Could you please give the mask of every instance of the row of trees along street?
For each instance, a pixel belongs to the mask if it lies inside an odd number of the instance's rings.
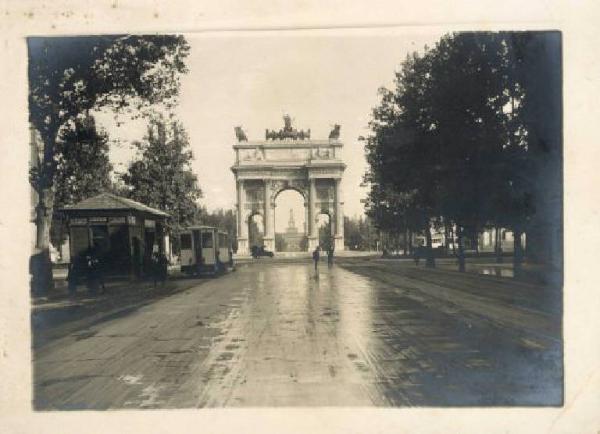
[[[364,179],[370,189],[365,209],[378,228],[393,234],[420,233],[426,236],[426,265],[435,267],[431,245],[432,228],[455,230],[459,271],[465,271],[464,239],[487,227],[508,228],[514,232],[514,268],[519,273],[524,255],[520,235],[527,233],[527,253],[530,260],[546,261],[550,243],[562,229],[562,179],[560,34],[556,32],[531,32],[489,33],[452,33],[441,38],[433,48],[407,56],[395,77],[395,89],[379,89],[380,103],[373,109],[369,135],[361,138],[365,146],[368,169]]]
[[[54,216],[51,229],[51,241],[54,246],[60,246],[67,238],[66,224],[59,210],[66,205],[71,205],[105,191],[129,198],[169,213],[172,217],[167,222],[167,232],[172,235],[173,249],[178,252],[178,235],[182,228],[192,223],[199,223],[224,229],[235,237],[236,231],[235,215],[232,210],[217,210],[210,212],[198,203],[202,193],[191,167],[193,155],[189,148],[188,136],[180,123],[174,119],[166,120],[161,116],[150,116],[146,134],[142,140],[132,143],[138,152],[138,158],[131,162],[125,173],[115,173],[109,159],[108,134],[98,130],[92,116],[87,116],[81,121],[77,121],[74,129],[65,129],[57,143],[61,150],[60,159],[55,177]]]
[[[183,36],[102,36],[74,38],[28,38],[29,58],[29,106],[31,126],[40,139],[38,158],[31,166],[30,182],[37,195],[36,216],[36,250],[32,256],[33,290],[42,294],[52,287],[52,269],[49,251],[51,237],[55,244],[60,244],[66,237],[64,222],[57,211],[63,207],[107,190],[125,196],[170,213],[169,231],[175,235],[182,226],[198,220],[201,211],[197,203],[202,194],[191,168],[192,155],[186,133],[179,122],[156,115],[155,108],[160,105],[169,113],[177,102],[180,75],[187,72],[185,61],[190,48]],[[114,174],[108,155],[110,141],[106,132],[98,130],[91,112],[110,109],[116,114],[148,119],[147,135],[135,144],[138,151],[137,160],[132,162],[125,173]]]

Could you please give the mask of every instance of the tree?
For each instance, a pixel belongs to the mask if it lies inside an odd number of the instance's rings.
[[[128,169],[121,177],[123,182],[129,189],[128,196],[137,201],[166,212],[171,216],[166,226],[167,232],[177,238],[182,228],[192,223],[198,206],[197,202],[203,194],[198,186],[196,175],[192,173],[191,165],[193,155],[190,149],[187,135],[181,124],[176,121],[167,122],[161,117],[156,117],[150,120],[144,141],[134,143],[140,153],[140,158],[130,164]]]
[[[374,250],[377,246],[377,237],[376,230],[371,223],[370,219],[361,217],[356,218],[344,217],[344,223],[345,245],[351,250]]]
[[[345,216],[344,219],[344,223],[345,245],[351,250],[358,250],[363,243],[362,236],[360,233],[358,225],[358,221]]]
[[[72,128],[66,128],[62,130],[56,145],[58,153],[55,181],[55,192],[54,205],[56,211],[67,205],[70,205],[110,189],[111,185],[110,176],[112,169],[108,154],[108,137],[105,132],[97,130],[94,118],[88,115],[75,120]],[[64,221],[59,212],[55,212],[51,229],[51,241],[56,246],[61,245],[66,238],[66,233]]]
[[[179,74],[187,71],[184,62],[190,48],[182,36],[95,36],[91,37],[28,38],[29,107],[30,123],[40,135],[43,148],[39,164],[31,169],[30,181],[39,198],[36,210],[36,248],[40,251],[32,259],[33,289],[42,292],[53,286],[49,253],[49,233],[54,207],[56,173],[61,156],[57,141],[61,130],[72,127],[79,118],[90,110],[108,106],[118,111],[128,111],[135,115],[142,109],[160,102],[172,104],[179,91]]]
[[[408,249],[412,250],[412,246],[410,241],[412,232],[417,232],[421,230],[419,218],[415,217],[419,214],[415,205],[413,196],[409,193],[397,193],[392,186],[386,186],[379,184],[371,183],[371,189],[367,198],[365,207],[366,213],[377,230],[382,231],[386,234],[386,241],[384,247],[387,249],[398,250],[401,237],[405,255],[408,254]]]
[[[421,56],[414,54],[407,57],[396,77],[396,91],[380,89],[381,103],[373,111],[373,118],[368,125],[373,133],[364,139],[369,169],[364,180],[372,185],[375,201],[398,195],[403,196],[404,204],[396,202],[394,206],[401,205],[403,214],[411,217],[411,225],[417,230],[425,233],[427,242],[426,266],[431,267],[435,266],[431,243],[431,221],[439,212],[438,192],[441,181],[439,174],[440,156],[438,151],[439,143],[436,139],[434,124],[431,118],[430,99],[431,76],[430,71],[431,59],[429,55]]]
[[[502,170],[502,152],[507,140],[503,108],[508,101],[506,94],[505,46],[500,34],[461,33],[443,37],[432,52],[430,100],[432,117],[435,121],[437,139],[439,143],[441,187],[439,197],[441,210],[444,220],[453,223],[457,234],[459,270],[465,272],[464,237],[473,237],[492,218],[493,202],[499,179],[504,181]]]
[[[433,49],[407,57],[396,77],[396,90],[380,90],[381,102],[373,111],[373,119],[369,124],[372,133],[364,140],[369,168],[364,180],[372,186],[366,209],[380,227],[393,228],[395,221],[411,216],[413,228],[426,232],[428,252],[431,244],[430,226],[437,221],[448,232],[455,227],[458,244],[459,271],[465,271],[464,237],[474,237],[486,225],[510,227],[515,233],[514,269],[519,270],[522,257],[521,234],[527,227],[537,230],[544,225],[530,225],[531,215],[554,215],[555,227],[560,227],[560,206],[555,205],[561,192],[555,174],[560,164],[560,135],[555,127],[544,127],[543,114],[550,110],[555,121],[560,108],[559,92],[553,92],[548,83],[559,87],[559,70],[556,52],[548,49],[556,43],[551,34],[507,33],[461,33],[443,36]],[[553,180],[553,199],[549,198],[545,184],[545,177]],[[536,213],[536,206],[546,212]]]
[[[527,231],[527,249],[528,259],[555,269],[562,267],[563,198],[562,149],[562,74],[561,62],[562,53],[560,32],[515,32],[506,34],[507,44],[511,47],[512,81],[513,93],[517,94],[513,129],[521,131],[518,135],[522,144],[518,150],[519,159],[521,170],[512,185],[513,196],[524,218],[512,215],[516,225],[512,226],[515,236],[515,249],[521,252],[520,235],[523,231]]]

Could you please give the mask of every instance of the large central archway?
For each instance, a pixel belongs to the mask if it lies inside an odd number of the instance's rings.
[[[278,133],[267,131],[267,139],[262,141],[248,141],[244,132],[239,127],[235,129],[238,141],[233,147],[235,151],[235,164],[231,167],[236,179],[237,197],[238,241],[238,253],[244,255],[249,253],[248,227],[245,223],[252,214],[262,214],[264,223],[264,246],[271,251],[275,250],[275,233],[274,220],[275,200],[282,191],[295,190],[303,196],[306,209],[305,214],[307,238],[306,248],[312,251],[319,243],[317,220],[318,214],[327,214],[330,218],[331,229],[334,248],[339,251],[344,249],[343,216],[343,203],[341,191],[341,181],[345,166],[341,159],[341,150],[343,145],[339,140],[339,125],[334,128],[328,140],[310,140],[310,132],[293,130],[288,116],[285,127]]]
[[[308,211],[306,201],[300,192],[292,189],[283,190],[275,196],[274,207],[275,249],[278,252],[295,252],[306,251],[308,245],[306,220]]]

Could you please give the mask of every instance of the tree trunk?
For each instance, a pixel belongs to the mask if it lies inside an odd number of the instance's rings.
[[[494,249],[496,256],[496,262],[498,263],[502,263],[503,261],[503,254],[501,245],[500,228],[497,226],[495,226],[495,245]]]
[[[408,242],[407,240],[408,245],[408,249],[409,255],[411,255],[413,254],[412,235],[412,230],[408,229]]]
[[[407,256],[409,251],[408,252],[409,234],[409,229],[407,228],[405,228],[404,235],[404,256]]]
[[[46,189],[41,189],[38,193],[38,203],[36,207],[36,249],[30,259],[31,289],[34,294],[39,295],[43,295],[53,288],[52,265],[50,255],[50,229],[52,220],[54,201],[54,194],[51,187]]]
[[[474,231],[472,238],[475,248],[476,255],[478,256],[479,254],[479,232],[477,228],[475,228]]]
[[[514,276],[516,277],[520,275],[522,271],[523,253],[522,247],[521,238],[522,233],[520,229],[514,229],[514,236],[513,243],[514,247],[513,256],[513,268]]]
[[[426,235],[426,267],[431,268],[435,268],[435,260],[433,255],[432,244],[431,229],[430,225],[427,225],[425,233]]]
[[[458,258],[459,272],[466,272],[465,261],[464,249],[463,242],[463,230],[462,226],[457,226],[457,230],[458,252]]]
[[[450,229],[448,224],[445,220],[444,223],[444,250],[445,256],[448,256],[449,248],[449,239]]]

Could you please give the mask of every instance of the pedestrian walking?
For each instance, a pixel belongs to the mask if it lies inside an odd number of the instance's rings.
[[[328,266],[329,268],[332,267],[333,263],[334,255],[334,247],[332,246],[331,245],[327,251]]]
[[[153,254],[152,264],[153,278],[154,287],[156,287],[157,282],[160,282],[164,287],[168,274],[168,260],[163,252],[157,252]]]
[[[86,268],[87,267],[86,258],[80,255],[76,255],[72,260],[68,267],[67,281],[68,283],[68,291],[70,296],[75,296],[77,292],[77,287],[80,282],[81,277],[85,274]]]
[[[416,247],[413,254],[414,262],[415,260],[415,265],[417,266],[419,265],[420,257],[420,247]]]
[[[318,245],[313,252],[312,255],[312,256],[314,263],[315,271],[318,275],[318,263],[320,259],[320,248]]]

